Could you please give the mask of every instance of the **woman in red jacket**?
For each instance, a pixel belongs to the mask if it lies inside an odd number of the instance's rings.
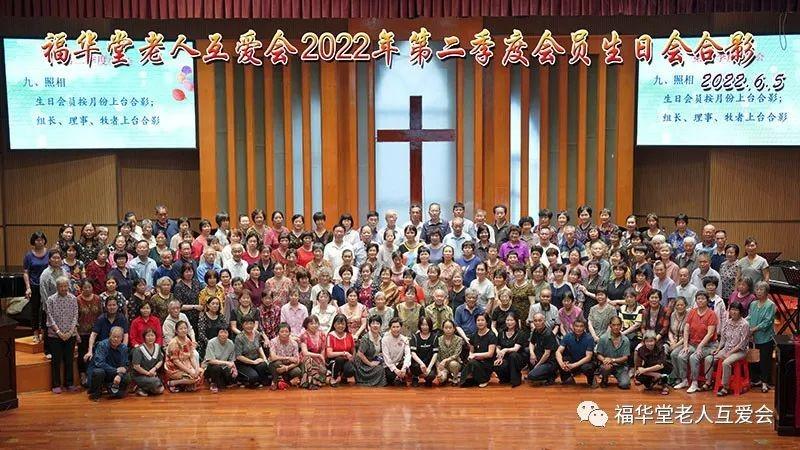
[[[152,308],[149,302],[143,302],[140,307],[140,315],[133,320],[130,325],[129,338],[129,348],[132,349],[144,343],[144,331],[151,327],[156,333],[156,343],[162,346],[163,342],[162,326],[159,318],[152,314]]]
[[[98,295],[105,291],[106,287],[106,281],[109,273],[112,269],[111,264],[108,263],[109,250],[105,247],[101,247],[97,252],[97,257],[86,265],[86,277],[91,281],[93,288],[93,292]]]

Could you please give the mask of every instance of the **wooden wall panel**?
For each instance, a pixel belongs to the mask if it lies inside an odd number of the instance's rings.
[[[25,255],[30,248],[30,235],[36,231],[43,231],[48,239],[48,245],[53,244],[58,240],[58,226],[10,226],[5,228],[5,237],[7,248],[5,258],[5,266],[7,271],[22,271],[22,261]]]
[[[729,220],[756,219],[760,221],[775,220],[800,220],[800,207],[798,175],[800,171],[800,152],[795,149],[756,150],[734,149],[712,149],[709,156],[710,176],[711,182],[709,194],[709,217],[714,220]]]
[[[616,209],[613,216],[618,218],[628,216],[633,210],[633,181],[632,177],[634,153],[635,96],[636,68],[633,46],[629,45],[622,47],[622,55],[628,63],[620,65],[617,80],[617,110],[616,171],[616,197],[615,201]],[[633,37],[627,36],[626,40],[630,41]]]
[[[635,169],[633,175],[634,205],[634,214],[643,215],[653,211],[660,215],[673,215],[682,212],[692,217],[707,217],[708,167],[708,151],[703,149],[637,149],[635,155]],[[624,222],[624,217],[615,217],[620,222]],[[670,227],[666,222],[661,225]]]
[[[765,221],[761,222],[734,222],[736,223],[711,220],[718,229],[724,229],[728,234],[728,241],[735,243],[742,247],[744,243],[744,239],[750,236],[755,237],[759,245],[759,252],[783,252],[779,259],[800,259],[800,224],[800,220],[792,223],[778,223]],[[793,201],[797,202],[796,195]]]
[[[7,154],[5,174],[6,224],[52,224],[68,222],[80,223],[90,220],[105,223],[114,223],[117,219],[117,195],[116,156],[112,154],[67,151],[65,152],[31,152]],[[156,180],[148,177],[147,186],[151,186]]]
[[[199,142],[199,180],[204,180],[200,183],[199,190],[200,196],[203,200],[201,204],[201,216],[210,217],[218,212],[217,187],[216,138],[216,117],[215,113],[216,101],[222,101],[222,99],[217,100],[215,96],[215,77],[214,66],[209,64],[197,64],[197,87]]]
[[[163,152],[153,152],[119,153],[119,177],[120,201],[118,214],[121,218],[125,211],[134,211],[139,219],[153,216],[153,209],[156,204],[165,204],[171,217],[176,218],[181,216],[194,217],[201,217],[200,198],[197,188],[200,184],[199,165],[199,155],[192,151],[165,151]],[[215,212],[203,216],[213,222]],[[215,177],[212,177],[210,183],[214,183]]]
[[[484,154],[486,167],[492,167],[487,174],[491,183],[485,187],[488,191],[485,196],[486,206],[491,208],[496,204],[508,204],[510,197],[510,106],[510,69],[499,64],[492,64],[492,99],[493,111],[487,119],[491,120],[492,149]]]

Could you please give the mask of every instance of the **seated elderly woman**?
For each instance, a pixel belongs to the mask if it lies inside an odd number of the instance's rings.
[[[189,323],[181,320],[175,324],[175,335],[169,343],[166,350],[165,374],[168,381],[167,384],[169,390],[173,393],[177,392],[182,388],[187,391],[193,391],[202,383],[204,370],[200,366],[196,354],[196,344],[193,339],[189,336]]]
[[[439,378],[440,386],[450,380],[454,386],[459,385],[461,368],[461,357],[464,341],[461,337],[456,334],[456,326],[452,319],[447,319],[442,322],[442,333],[438,338],[439,355],[437,365],[437,371]]]
[[[299,338],[301,353],[303,360],[302,368],[304,373],[301,383],[301,387],[305,387],[311,390],[316,390],[325,384],[327,378],[326,357],[326,334],[320,330],[319,321],[316,316],[312,315],[305,318],[303,322],[303,332]]]
[[[410,348],[412,359],[411,369],[412,381],[412,386],[416,387],[420,384],[418,379],[421,375],[425,380],[425,386],[431,387],[436,377],[436,362],[438,358],[438,345],[437,334],[433,329],[432,319],[430,317],[420,316],[417,322],[418,331],[411,337]]]
[[[356,380],[358,384],[370,386],[385,386],[386,382],[384,370],[382,366],[381,353],[381,344],[382,336],[381,332],[382,324],[382,318],[378,315],[372,315],[368,320],[368,326],[367,331],[363,333],[359,341],[355,361]]]
[[[235,347],[233,341],[229,339],[229,332],[227,328],[221,327],[216,330],[216,337],[210,339],[206,346],[203,364],[205,371],[205,377],[210,381],[210,392],[217,393],[220,388],[225,388],[235,383],[238,373],[235,363]]]
[[[498,340],[496,355],[494,362],[494,370],[498,377],[500,383],[511,383],[511,387],[518,387],[522,381],[521,372],[528,362],[528,343],[529,337],[520,327],[519,315],[516,310],[512,310],[505,316],[504,325],[500,328]]]
[[[705,358],[705,363],[706,367],[712,367],[717,363],[722,364],[722,386],[717,392],[717,396],[726,396],[729,392],[729,385],[732,369],[732,365],[736,362],[745,358],[747,351],[750,338],[750,327],[748,321],[743,318],[743,305],[736,303],[731,303],[728,309],[729,320],[726,321],[720,334],[720,338],[715,350]],[[704,388],[710,388],[710,380],[707,380]]]
[[[460,387],[466,387],[472,385],[477,385],[480,387],[486,387],[490,379],[493,369],[493,363],[495,359],[497,342],[497,337],[491,329],[490,326],[491,319],[488,312],[477,316],[475,320],[476,326],[476,333],[470,337],[470,349],[467,360],[462,369],[460,380]]]
[[[235,342],[236,367],[240,377],[247,387],[260,387],[269,383],[269,374],[267,361],[262,344],[261,334],[255,331],[256,320],[249,316],[245,316],[242,320],[242,332],[237,335]]]
[[[642,345],[637,350],[637,356],[635,360],[635,377],[647,390],[660,386],[662,395],[669,395],[668,376],[672,369],[672,365],[666,354],[665,347],[658,342],[657,336],[655,330],[649,330],[644,333]]]
[[[698,379],[700,372],[700,365],[713,350],[718,322],[717,314],[708,306],[708,292],[700,291],[695,294],[695,308],[688,313],[684,330],[683,348],[678,352],[674,350],[671,355],[672,361],[679,383],[674,386],[675,389],[682,389],[689,386],[688,393],[693,393],[699,390]],[[710,381],[711,373],[711,367],[707,364],[705,368],[705,379]],[[686,371],[687,361],[690,369],[690,374]],[[689,381],[690,375],[692,380],[690,386]]]
[[[121,327],[115,326],[110,331],[109,337],[99,342],[96,346],[93,354],[89,354],[91,361],[88,370],[90,385],[88,392],[90,400],[99,401],[102,395],[102,390],[105,384],[113,398],[122,398],[127,392],[127,388],[130,381],[130,376],[127,372],[128,362],[128,348],[123,342],[124,331]]]
[[[293,381],[298,381],[302,374],[298,344],[296,340],[292,339],[290,326],[286,322],[281,322],[278,326],[278,331],[277,336],[271,339],[269,346],[269,369],[272,379],[271,390],[286,390]]]
[[[145,397],[151,394],[157,395],[163,393],[164,387],[158,373],[164,364],[164,353],[162,347],[157,341],[157,334],[155,328],[146,328],[143,332],[143,342],[138,346],[133,349],[131,359],[133,380],[136,384],[137,388],[137,394]]]
[[[390,320],[389,331],[381,338],[381,349],[387,383],[399,386],[404,386],[406,377],[409,371],[411,363],[411,356],[409,343],[407,338],[401,333],[402,327],[401,318],[395,317]]]

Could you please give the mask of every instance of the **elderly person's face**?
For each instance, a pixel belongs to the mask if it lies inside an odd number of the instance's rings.
[[[116,300],[111,300],[106,303],[106,310],[109,315],[115,315],[118,311],[119,306]]]
[[[533,319],[533,323],[534,327],[537,331],[541,331],[543,330],[545,326],[545,322],[544,317],[540,314],[536,314]]]
[[[218,331],[218,341],[223,344],[227,342],[229,335],[229,331],[225,328],[220,328]]]
[[[168,266],[172,264],[173,260],[173,256],[171,252],[169,251],[164,251],[161,256],[162,262],[163,265]]]
[[[443,305],[446,298],[446,295],[444,291],[440,289],[437,289],[434,293],[434,298],[435,304],[439,306]]]
[[[69,281],[64,280],[57,282],[57,292],[59,296],[64,296],[68,294],[69,292]]]
[[[216,253],[212,248],[208,248],[204,253],[204,259],[207,264],[214,264],[214,263],[216,259]]]
[[[178,303],[172,302],[174,303],[170,303],[168,307],[168,311],[171,317],[176,318],[180,317],[179,316],[180,308],[180,304]]]
[[[544,305],[549,305],[551,301],[552,295],[551,291],[547,290],[543,290],[540,294],[540,302]]]
[[[117,348],[122,343],[123,339],[123,332],[120,330],[116,330],[111,333],[109,337],[109,341],[112,347],[113,348]]]
[[[710,242],[714,239],[714,235],[716,231],[714,226],[709,224],[703,227],[702,234],[703,240],[706,242]]]
[[[477,296],[473,294],[470,294],[466,295],[465,300],[466,304],[471,308],[474,307],[477,302]]]

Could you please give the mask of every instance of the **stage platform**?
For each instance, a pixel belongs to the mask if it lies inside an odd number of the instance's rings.
[[[668,397],[636,387],[624,392],[613,386],[595,390],[582,385],[537,387],[526,385],[514,389],[492,383],[488,388],[372,388],[349,386],[311,391],[294,389],[282,392],[236,388],[215,395],[206,390],[193,393],[166,394],[152,398],[131,397],[121,400],[89,401],[85,393],[55,395],[47,392],[21,394],[19,409],[0,414],[0,448],[215,448],[244,449],[258,447],[304,448],[477,448],[508,449],[628,448],[667,449],[689,448],[752,449],[800,449],[800,438],[778,437],[771,423],[756,423],[761,406],[773,409],[773,393],[749,392],[743,395],[719,398],[709,393],[672,392]],[[579,420],[576,410],[581,401],[593,401],[610,416],[604,429]],[[719,409],[730,411],[731,422],[741,417],[736,411],[754,411],[748,423],[720,423]],[[635,425],[622,425],[615,418],[615,407],[631,406]],[[656,424],[656,411],[670,411],[664,406],[671,406],[673,424]],[[679,424],[677,412],[683,406],[692,408],[691,421],[701,423]],[[653,416],[644,425],[638,417],[649,408]],[[703,405],[711,422],[702,417]]]

